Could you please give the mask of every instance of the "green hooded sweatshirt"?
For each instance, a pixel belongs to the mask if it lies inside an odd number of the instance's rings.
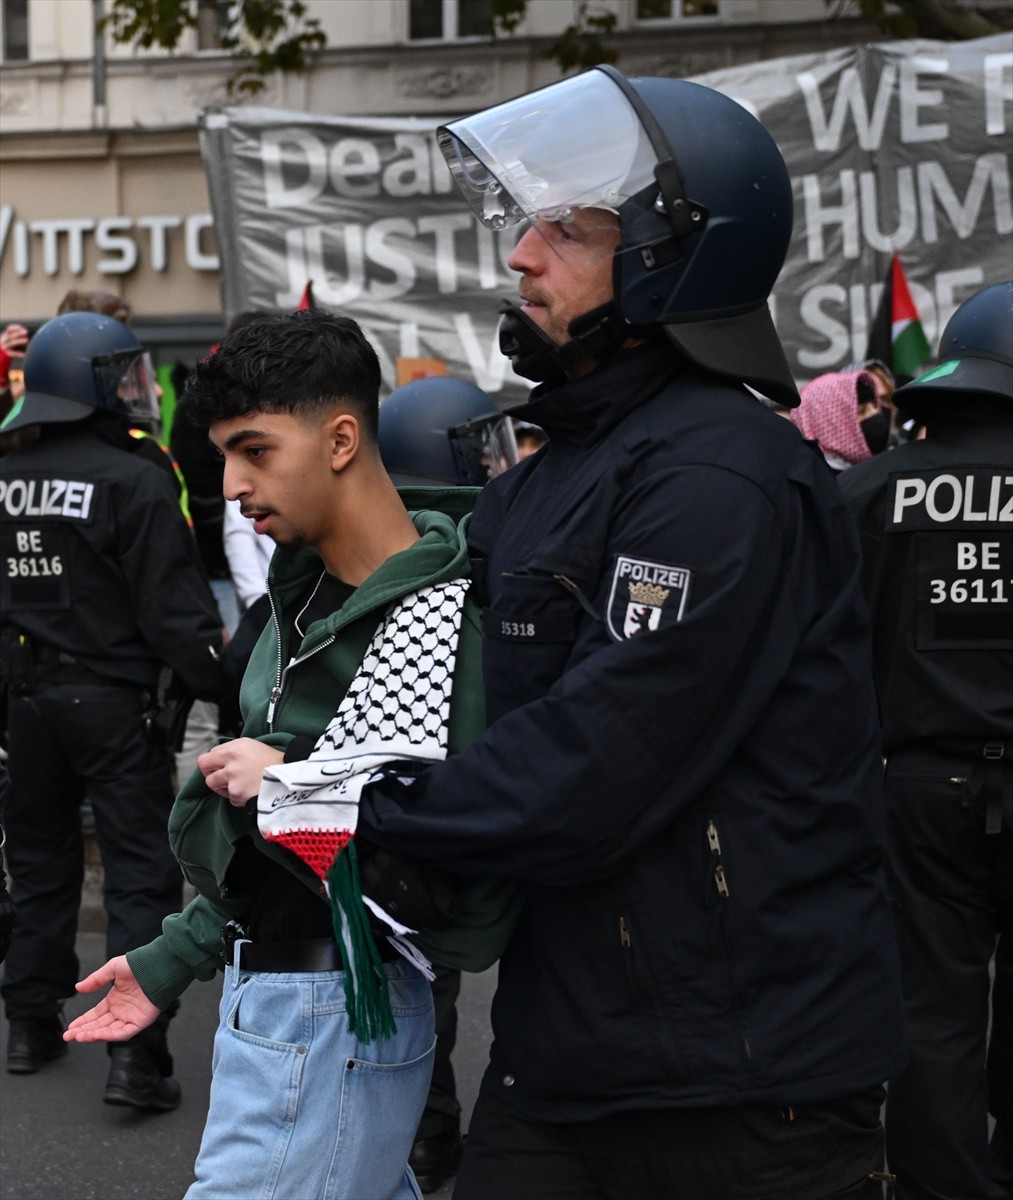
[[[411,546],[392,556],[366,580],[338,610],[310,625],[293,661],[290,641],[295,617],[323,567],[314,550],[277,547],[268,577],[273,616],[257,643],[242,681],[240,704],[244,719],[243,734],[284,750],[295,737],[317,739],[335,713],[388,606],[425,586],[468,575],[469,566],[464,529],[476,490],[426,488],[401,493],[408,507],[422,501],[428,508],[410,513],[421,538]],[[233,888],[229,872],[239,839],[251,837],[258,851],[284,865],[326,903],[320,882],[308,866],[284,849],[259,837],[253,806],[239,809],[205,787],[201,772],[196,770],[180,791],[169,818],[169,840],[186,878],[198,893],[182,912],[166,918],[159,938],[127,955],[132,972],[150,1001],[163,1009],[195,979],[208,980],[222,967],[221,930],[229,919],[241,919],[250,904],[250,893]],[[461,881],[453,923],[448,930],[412,938],[433,962],[474,972],[486,969],[498,959],[514,927],[520,903],[511,886],[500,881]],[[484,727],[480,613],[469,598],[462,615],[448,732],[449,754],[462,750]]]

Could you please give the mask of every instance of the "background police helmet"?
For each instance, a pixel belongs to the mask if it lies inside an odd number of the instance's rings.
[[[484,391],[467,381],[440,375],[416,379],[394,390],[380,406],[378,436],[381,459],[396,484],[444,484],[482,486],[488,479],[518,461],[511,424]]]
[[[949,320],[941,336],[936,367],[894,392],[894,402],[906,413],[923,421],[952,393],[993,396],[1013,403],[1013,280],[984,288],[963,302]]]
[[[44,324],[29,344],[24,361],[24,395],[0,427],[6,433],[30,425],[71,423],[86,419],[98,410],[130,417],[150,416],[158,412],[157,392],[150,361],[134,334],[117,319],[97,313],[77,311],[64,314]]]
[[[614,260],[615,302],[571,324],[572,349],[555,355],[557,373],[571,364],[582,340],[587,353],[599,358],[637,332],[659,327],[689,359],[715,373],[741,381],[782,405],[798,405],[798,393],[766,303],[784,260],[792,231],[793,205],[790,177],[778,147],[759,121],[735,101],[705,86],[670,78],[626,78],[613,68],[601,66],[439,129],[437,138],[455,179],[481,220],[494,230],[524,221],[564,220],[570,207],[604,208],[618,215],[622,245]],[[513,354],[515,369],[529,378],[547,378],[553,356],[544,345],[532,347],[535,375]],[[519,310],[510,309],[504,322],[511,334],[534,338]]]

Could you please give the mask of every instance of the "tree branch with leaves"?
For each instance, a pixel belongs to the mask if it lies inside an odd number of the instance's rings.
[[[99,25],[118,44],[133,45],[142,49],[160,48],[171,52],[177,50],[186,31],[199,28],[202,10],[211,12],[218,22],[218,47],[232,55],[236,65],[227,82],[229,93],[257,94],[264,89],[266,77],[277,71],[297,74],[306,71],[311,53],[326,47],[326,38],[317,19],[308,17],[304,0],[244,0],[240,3],[196,3],[191,0],[109,0],[109,8]]]
[[[1002,9],[987,5],[966,4],[959,7],[950,0],[856,0],[860,13],[889,36],[901,39],[917,37],[952,41],[976,39],[1013,30],[1013,6],[1007,5]],[[825,6],[840,9],[840,0],[824,0]]]

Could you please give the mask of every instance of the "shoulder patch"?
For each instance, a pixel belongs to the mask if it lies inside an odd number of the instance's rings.
[[[626,640],[658,629],[662,624],[680,621],[684,615],[692,573],[688,568],[617,555],[608,603],[607,624],[611,636],[617,640]]]

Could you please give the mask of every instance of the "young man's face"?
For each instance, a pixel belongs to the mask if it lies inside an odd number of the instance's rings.
[[[333,468],[331,459],[330,414],[293,415],[288,413],[257,413],[214,423],[209,430],[209,438],[225,458],[223,491],[226,498],[239,500],[243,515],[253,520],[255,531],[287,546],[318,545],[327,533],[334,518]]]
[[[523,276],[518,289],[524,313],[559,346],[570,340],[568,329],[570,322],[613,298],[612,259],[620,244],[618,219],[599,209],[576,209],[570,222],[539,221],[531,226],[517,244],[507,264]]]

